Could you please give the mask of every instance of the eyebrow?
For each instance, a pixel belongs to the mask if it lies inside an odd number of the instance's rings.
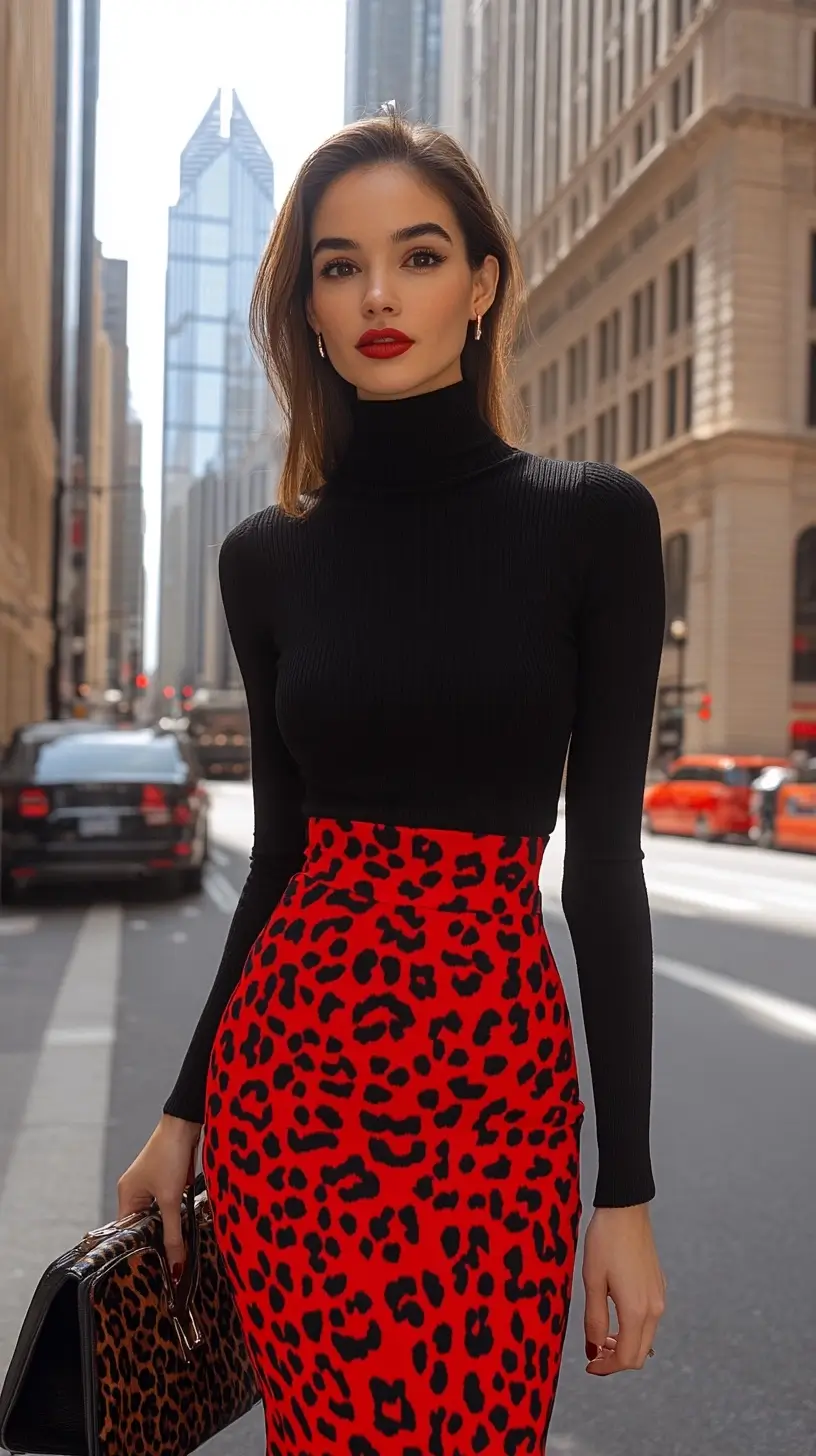
[[[434,222],[421,222],[398,230],[391,234],[391,241],[396,244],[408,242],[420,237],[436,236],[452,245],[452,238],[445,228]],[[360,250],[360,244],[349,238],[339,237],[322,237],[315,245],[312,251],[313,259],[320,251],[347,251]]]

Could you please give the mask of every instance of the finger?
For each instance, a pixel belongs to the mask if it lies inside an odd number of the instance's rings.
[[[183,1268],[185,1252],[182,1236],[180,1202],[174,1199],[160,1200],[160,1210],[162,1221],[162,1236],[168,1265],[172,1276]]]
[[[648,1357],[648,1352],[653,1346],[659,1320],[657,1315],[649,1315],[645,1321],[638,1357],[638,1362],[640,1369],[644,1365]]]
[[[586,1352],[587,1358],[590,1362],[597,1358],[598,1351],[604,1347],[604,1343],[609,1335],[609,1308],[606,1290],[599,1287],[587,1286],[584,1323]]]
[[[640,1351],[645,1320],[645,1316],[637,1315],[630,1312],[618,1310],[619,1325],[615,1352],[603,1361],[603,1367],[600,1373],[609,1374],[625,1370],[636,1368]]]

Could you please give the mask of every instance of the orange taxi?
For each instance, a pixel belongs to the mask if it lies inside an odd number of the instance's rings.
[[[782,784],[777,793],[772,835],[773,847],[780,849],[802,850],[816,853],[816,759],[813,766],[801,771],[799,776]]]
[[[701,753],[682,755],[673,761],[665,780],[648,786],[644,795],[643,824],[645,832],[691,836],[711,842],[732,835],[747,836],[751,823],[750,786],[762,769],[770,765],[787,765],[786,757]]]

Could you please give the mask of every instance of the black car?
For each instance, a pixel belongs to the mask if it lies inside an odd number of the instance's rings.
[[[199,890],[207,851],[207,791],[194,756],[176,736],[151,729],[96,729],[83,733],[77,731],[44,738],[35,730],[21,733],[0,767],[0,798],[2,802],[2,869],[5,892],[14,894],[37,883],[127,878],[155,878],[176,889]]]

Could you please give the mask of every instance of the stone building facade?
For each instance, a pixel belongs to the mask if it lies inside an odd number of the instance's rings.
[[[0,239],[0,744],[7,740],[16,725],[43,715],[52,640],[49,613],[55,444],[49,405],[52,250],[51,206],[52,202],[55,16],[51,0],[0,0]]]
[[[816,752],[816,6],[780,0],[772,4],[727,0],[446,0],[442,46],[447,80],[441,119],[478,161],[514,224],[528,280],[528,320],[519,347],[518,380],[527,411],[529,448],[559,457],[607,459],[638,475],[654,493],[662,518],[669,603],[660,700],[684,685],[683,744],[689,750],[785,753],[798,744]],[[668,632],[672,619],[686,625],[680,648]],[[709,714],[698,714],[704,694],[710,695]]]

